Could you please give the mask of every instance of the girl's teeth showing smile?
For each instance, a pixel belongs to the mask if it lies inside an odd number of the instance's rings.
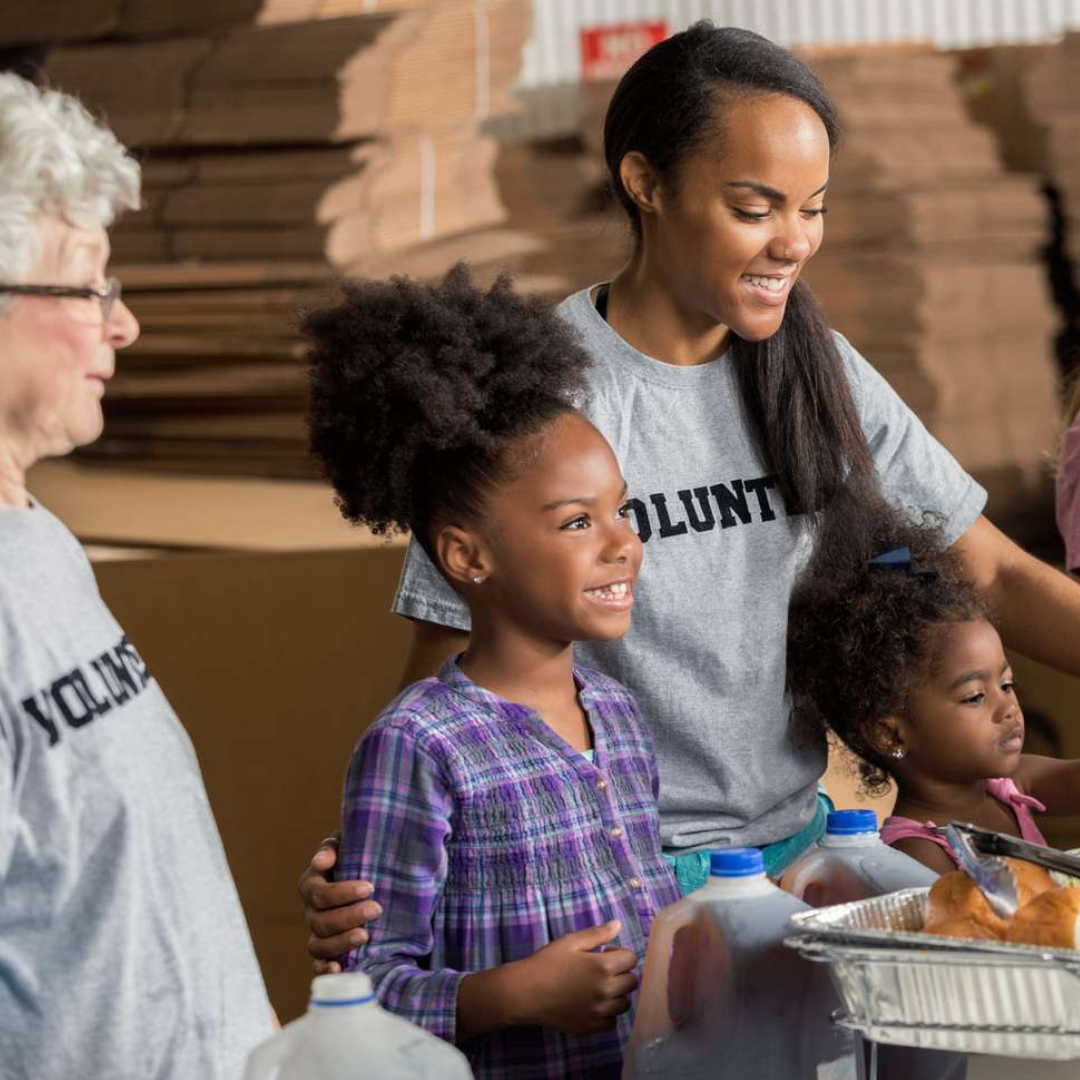
[[[609,608],[624,609],[629,607],[634,603],[629,581],[624,581],[600,587],[586,590],[585,595],[595,602]]]

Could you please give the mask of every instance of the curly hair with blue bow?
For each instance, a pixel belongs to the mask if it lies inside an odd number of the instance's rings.
[[[884,719],[906,714],[912,689],[931,674],[942,637],[952,624],[990,618],[986,604],[973,583],[965,578],[958,558],[951,550],[940,520],[929,514],[904,514],[874,493],[847,491],[837,497],[816,523],[813,551],[793,590],[788,623],[788,688],[792,696],[794,722],[803,734],[831,731],[858,757],[864,787],[872,793],[884,789],[889,782],[890,738]]]

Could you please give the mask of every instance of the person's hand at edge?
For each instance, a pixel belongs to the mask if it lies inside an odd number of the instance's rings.
[[[336,833],[323,840],[298,882],[298,890],[304,906],[304,915],[309,929],[308,952],[313,959],[315,974],[339,973],[342,967],[336,958],[367,941],[366,925],[383,914],[381,906],[371,898],[375,889],[370,882],[359,880],[337,882],[332,880],[332,871],[337,862],[340,835]]]

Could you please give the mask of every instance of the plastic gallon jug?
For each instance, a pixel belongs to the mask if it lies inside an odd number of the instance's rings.
[[[710,879],[703,887],[665,909],[656,917],[650,934],[635,1021],[624,1064],[623,1079],[670,1078],[677,1080],[852,1080],[857,1075],[852,1036],[831,1022],[831,1012],[840,1006],[823,964],[811,963],[783,945],[791,915],[808,908],[770,882],[765,875],[761,852],[743,847],[711,853]]]
[[[902,889],[932,885],[938,875],[921,863],[886,845],[880,839],[876,814],[869,810],[840,810],[828,813],[826,834],[821,843],[798,861],[783,876],[780,886],[811,907],[821,907],[879,896]],[[877,1080],[963,1080],[967,1070],[965,1055],[895,1046],[881,1045],[877,1055]]]
[[[369,977],[361,972],[319,976],[314,979],[307,1013],[254,1049],[249,1058],[243,1080],[365,1080],[376,1077],[383,1080],[471,1080],[473,1075],[464,1055],[454,1047],[418,1027],[383,1010],[375,999]]]
[[[932,885],[938,874],[901,852],[886,845],[880,839],[876,814],[871,810],[839,810],[828,813],[826,834],[821,843],[784,872],[780,887],[814,908],[864,899],[904,889]]]

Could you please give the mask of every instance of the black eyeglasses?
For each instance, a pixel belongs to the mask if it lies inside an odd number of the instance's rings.
[[[104,287],[77,287],[29,284],[12,285],[0,284],[0,294],[20,295],[64,299],[98,300],[100,306],[101,320],[103,324],[108,322],[114,306],[121,296],[121,282],[116,278],[107,278]]]

